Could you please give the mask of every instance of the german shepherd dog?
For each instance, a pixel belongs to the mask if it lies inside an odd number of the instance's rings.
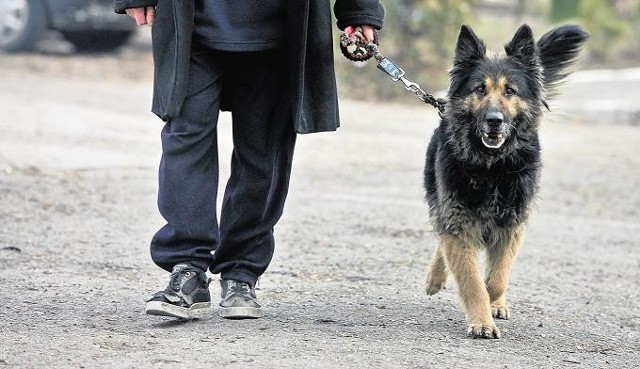
[[[488,56],[485,45],[468,26],[462,26],[458,36],[453,67],[450,72],[450,85],[447,104],[439,126],[435,131],[428,147],[424,172],[424,183],[431,221],[440,241],[427,271],[426,292],[431,296],[444,288],[448,273],[453,274],[468,320],[468,335],[475,338],[500,338],[501,334],[493,319],[509,319],[510,315],[505,296],[512,265],[523,240],[525,227],[538,186],[541,164],[538,130],[543,111],[548,108],[547,100],[554,95],[554,88],[570,73],[568,69],[575,61],[588,34],[578,26],[568,25],[558,27],[545,34],[536,42],[528,25],[522,25],[505,47],[506,56]],[[482,274],[478,258],[481,250],[486,250],[487,275]]]

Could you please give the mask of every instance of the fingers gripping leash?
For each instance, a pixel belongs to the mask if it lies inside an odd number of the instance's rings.
[[[374,30],[374,40],[369,43],[364,42],[361,29],[357,28],[355,32],[350,36],[345,32],[340,36],[340,45],[342,53],[347,59],[357,62],[364,62],[373,57],[377,63],[377,68],[385,73],[395,82],[402,82],[406,90],[415,93],[420,100],[433,106],[438,109],[440,115],[445,112],[446,100],[440,98],[436,98],[432,95],[426,92],[416,83],[411,81],[404,77],[405,71],[399,67],[390,59],[382,55],[379,51],[379,37],[377,31]]]
[[[369,46],[370,45],[374,45],[377,52],[377,46],[379,43],[379,39],[378,32],[374,30],[374,38],[371,43],[367,43],[365,39],[361,28],[357,27],[351,35],[348,35],[347,32],[343,32],[340,38],[340,45],[343,56],[349,60],[357,62],[364,62],[371,58],[374,54]]]

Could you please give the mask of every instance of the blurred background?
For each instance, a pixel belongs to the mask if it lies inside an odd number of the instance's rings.
[[[382,53],[396,61],[405,71],[409,79],[430,86],[430,91],[446,89],[447,77],[446,72],[451,65],[457,34],[461,24],[470,25],[477,35],[485,41],[489,49],[498,52],[503,51],[502,47],[510,38],[522,22],[531,25],[535,36],[539,37],[555,25],[566,23],[581,24],[592,35],[580,60],[579,69],[624,68],[640,65],[640,7],[640,0],[415,0],[383,0],[387,15],[384,28],[380,35]],[[359,74],[347,66],[340,63],[341,84],[361,87],[353,91],[367,91],[374,90],[379,98],[395,99],[406,94],[402,89],[390,88],[376,74],[375,68],[367,68]]]
[[[74,47],[74,51],[87,52],[114,51],[128,42],[135,32],[135,27],[127,18],[113,14],[113,0],[0,0],[0,49],[10,52],[15,52],[37,50],[38,43],[51,31],[57,31],[62,38]]]
[[[387,12],[384,29],[381,33],[382,52],[403,67],[410,79],[429,85],[430,89],[441,90],[446,88],[447,78],[446,71],[450,66],[457,33],[461,24],[469,24],[492,50],[499,51],[521,23],[529,23],[538,37],[554,25],[562,23],[577,23],[583,25],[592,36],[581,59],[580,69],[611,68],[622,68],[640,65],[640,39],[636,36],[640,31],[640,0],[382,0]],[[0,0],[0,49],[14,54],[28,51],[57,56],[66,56],[90,53],[123,53],[123,46],[133,46],[139,51],[150,52],[149,28],[138,30],[127,17],[114,14],[112,0]],[[340,88],[349,88],[349,95],[354,98],[396,99],[406,93],[402,89],[391,88],[375,68],[367,67],[355,72],[351,64],[337,62]]]

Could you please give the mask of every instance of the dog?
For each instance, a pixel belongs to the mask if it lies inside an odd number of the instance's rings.
[[[505,296],[513,262],[523,241],[526,225],[539,184],[541,161],[538,131],[543,111],[549,109],[548,101],[555,95],[558,85],[569,75],[588,34],[577,25],[559,26],[546,33],[536,42],[529,26],[525,24],[518,29],[512,39],[504,47],[506,55],[488,55],[484,42],[477,37],[470,27],[463,25],[458,35],[453,66],[449,73],[450,81],[445,110],[428,146],[424,174],[424,184],[430,220],[439,242],[427,271],[426,291],[429,296],[438,293],[445,285],[449,273],[454,276],[468,320],[468,336],[475,338],[500,338],[501,334],[493,319],[509,319],[510,315]],[[478,255],[483,249],[486,253],[487,275],[482,274]]]

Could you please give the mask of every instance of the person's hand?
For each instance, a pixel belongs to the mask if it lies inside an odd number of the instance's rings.
[[[364,44],[367,44],[374,41],[374,28],[369,25],[362,25],[360,26],[350,26],[346,27],[344,31],[350,39],[353,37],[355,37]]]
[[[135,20],[137,25],[141,26],[144,25],[153,25],[155,18],[155,7],[150,6],[148,7],[139,7],[126,9],[126,14]]]

